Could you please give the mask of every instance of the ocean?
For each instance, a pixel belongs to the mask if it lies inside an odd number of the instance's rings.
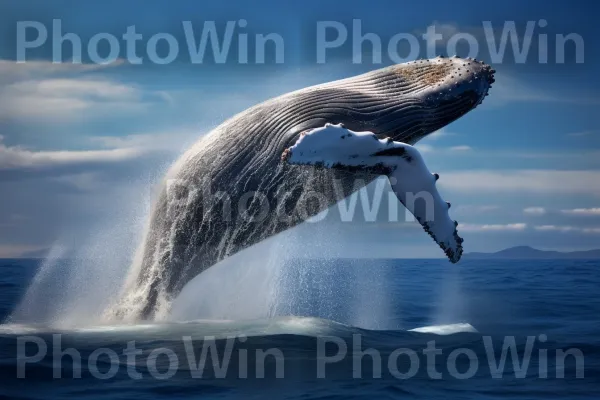
[[[173,309],[173,315],[160,321],[123,324],[107,322],[63,323],[31,320],[15,311],[43,262],[36,260],[0,260],[0,367],[0,399],[76,399],[226,398],[343,399],[356,398],[497,399],[600,398],[600,261],[465,260],[454,266],[445,260],[379,260],[337,259],[333,260],[287,260],[267,289],[259,284],[261,277],[248,280],[243,275],[231,288],[226,278],[205,283],[213,289],[209,299],[202,295],[202,285],[191,288]],[[53,315],[66,313],[55,294],[37,295],[40,309],[54,309]],[[85,305],[86,296],[79,293],[76,303]]]

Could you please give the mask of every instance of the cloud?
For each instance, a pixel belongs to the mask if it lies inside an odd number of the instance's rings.
[[[580,230],[584,233],[596,234],[600,234],[600,228],[596,227],[597,228],[583,228]]]
[[[3,220],[0,220],[0,228],[13,228],[17,226],[19,224],[23,222],[28,220],[28,217],[20,214],[12,214],[5,216]]]
[[[119,148],[107,150],[65,151],[33,151],[17,147],[9,147],[4,145],[0,135],[0,171],[30,169],[41,169],[60,166],[71,166],[83,164],[114,163],[135,158],[140,155],[140,151],[133,148]]]
[[[435,26],[435,33],[442,35],[442,42],[445,43],[454,35],[461,32],[457,23],[451,22],[444,22],[435,21],[429,26]],[[421,34],[426,34],[426,31],[420,31]]]
[[[460,205],[456,207],[455,211],[462,214],[481,214],[499,210],[501,206],[495,205]]]
[[[463,224],[459,223],[458,230],[468,232],[498,232],[505,231],[518,232],[523,231],[527,229],[527,224],[523,223],[501,224]]]
[[[575,209],[561,210],[561,213],[569,215],[580,216],[600,216],[600,208],[577,208]]]
[[[442,128],[428,135],[427,135],[426,139],[431,140],[437,140],[441,138],[445,138],[449,136],[453,136],[457,134],[450,132],[445,128]]]
[[[121,183],[139,179],[155,179],[187,148],[202,135],[197,130],[183,127],[172,131],[130,135],[118,137],[103,136],[89,138],[90,150],[38,150],[3,144],[0,134],[0,184],[23,183],[28,180],[35,180],[35,185],[47,184],[45,196],[48,188],[62,192],[96,192],[115,187]]]
[[[535,226],[534,229],[538,231],[553,231],[568,232],[577,230],[580,229],[575,227],[569,226],[565,226],[547,225],[544,225],[540,226]]]
[[[559,151],[552,150],[536,151],[520,151],[519,149],[505,150],[481,149],[477,149],[477,151],[469,153],[469,157],[484,158],[484,159],[495,158],[513,158],[539,160],[546,160],[550,162],[563,164],[576,161],[580,161],[583,163],[590,163],[600,158],[600,151],[594,149],[588,150],[575,149],[571,150],[563,149]],[[431,151],[442,149],[428,144],[423,144],[420,143],[415,146],[419,149],[422,145],[426,150]]]
[[[465,145],[461,145],[459,146],[454,146],[449,148],[450,151],[456,152],[460,152],[469,151],[473,149],[469,146]]]
[[[35,61],[19,64],[13,61],[0,60],[0,119],[41,120],[45,122],[110,114],[139,112],[144,110],[150,105],[156,103],[170,103],[168,93],[148,91],[101,76],[91,76],[90,73],[123,64],[123,62],[116,62],[108,65],[88,64],[55,64],[44,61]]]
[[[22,63],[18,63],[12,60],[6,60],[0,59],[0,85],[4,83],[11,83],[36,78],[38,79],[50,76],[70,75],[103,70],[120,66],[126,63],[121,59],[109,64],[92,64],[56,63],[41,60],[37,61],[29,61]]]
[[[143,151],[166,151],[170,152],[183,150],[187,148],[206,132],[201,131],[195,128],[181,128],[170,130],[167,132],[161,132],[134,134],[123,136],[96,136],[89,139],[92,143],[107,149],[137,149]]]
[[[535,169],[544,168],[566,170],[595,170],[600,169],[600,152],[589,145],[587,149],[538,150],[534,149],[528,150],[515,148],[511,150],[464,146],[455,146],[445,147],[435,142],[424,143],[420,142],[414,146],[426,157],[432,155],[436,157],[434,161],[439,168],[446,170],[456,164],[463,165],[468,161],[473,165],[479,165],[479,169],[490,168],[506,168]]]
[[[545,208],[541,207],[527,207],[529,208],[525,208],[523,211],[525,214],[538,216],[543,215],[547,213],[547,211]]]
[[[477,164],[482,169],[487,168],[482,165],[493,165],[493,168],[507,168],[530,169],[548,168],[553,170],[557,167],[564,171],[571,170],[584,170],[588,171],[600,169],[600,151],[596,150],[589,146],[587,150],[583,149],[563,150],[559,151],[549,150],[545,150],[537,151],[534,149],[530,151],[514,149],[515,150],[499,150],[478,148],[471,151],[455,151],[435,152],[438,148],[435,146],[417,144],[417,147],[425,156],[429,154],[435,154],[438,162],[444,157],[443,164],[451,166],[458,160],[462,165],[465,161],[469,161],[473,165]],[[423,150],[421,146],[426,146]]]
[[[148,103],[147,95],[135,87],[105,79],[72,79],[62,78],[58,79],[33,80],[18,82],[5,86],[0,94],[0,118],[7,118],[57,120],[85,115],[109,113],[136,112],[144,110]]]
[[[529,226],[525,223],[497,224],[465,224],[459,223],[458,230],[466,232],[522,232],[528,230]],[[533,227],[534,230],[540,232],[578,233],[585,234],[600,234],[600,227],[581,227],[566,225],[538,225]]]
[[[431,153],[435,151],[434,147],[430,145],[426,144],[419,144],[415,145],[415,147],[419,151],[423,153]]]
[[[588,234],[600,234],[600,227],[579,227],[571,226],[549,225],[544,225],[540,226],[535,226],[534,229],[538,231],[547,232],[564,232],[562,233],[572,232]]]
[[[496,73],[496,83],[493,88],[493,95],[486,99],[486,104],[502,104],[516,102],[556,102],[565,101],[565,97],[553,94],[541,89],[532,86],[513,76],[503,73]]]
[[[81,192],[89,192],[97,190],[102,186],[110,185],[113,182],[104,182],[100,173],[96,171],[86,172],[57,176],[52,178],[52,181],[59,184],[64,185],[69,188]]]
[[[595,135],[599,133],[600,131],[596,130],[586,130],[588,131],[583,131],[568,133],[567,136],[574,137],[581,137]]]
[[[594,170],[565,171],[560,170],[481,170],[477,171],[464,171],[446,172],[441,180],[440,184],[453,190],[468,192],[505,192],[553,194],[563,194],[567,195],[580,194],[586,194],[600,196],[600,171]]]
[[[460,145],[448,147],[442,147],[434,146],[427,144],[418,144],[415,146],[420,152],[425,153],[462,153],[467,152],[473,150],[472,147],[465,145]]]
[[[600,104],[600,97],[589,95],[560,92],[542,89],[528,82],[531,81],[504,72],[496,72],[496,82],[490,92],[492,95],[487,98],[483,104],[487,106],[501,106],[521,102],[552,103],[564,103],[588,105],[596,105]]]
[[[141,177],[145,179],[168,166],[186,146],[186,144],[195,141],[199,135],[193,130],[181,130],[174,136],[163,133],[134,135],[119,137],[93,137],[89,140],[94,147],[88,150],[36,150],[15,146],[8,146],[2,143],[2,136],[0,136],[0,183],[21,182],[32,179],[36,180],[36,185],[44,182],[60,191],[70,191],[83,192],[98,191],[101,187],[111,186],[123,180],[127,181]]]

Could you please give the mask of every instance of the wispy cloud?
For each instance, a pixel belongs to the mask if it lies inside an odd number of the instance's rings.
[[[444,155],[458,155],[476,159],[501,159],[536,160],[563,165],[579,164],[584,165],[592,165],[600,159],[600,151],[593,149],[585,150],[577,149],[567,150],[569,149],[553,150],[535,150],[525,151],[517,149],[509,150],[477,149],[477,151],[471,151],[467,153],[450,152],[447,148],[420,143],[415,146],[422,152],[431,152],[438,151],[441,153],[445,151]]]
[[[564,97],[550,93],[542,89],[537,88],[515,77],[505,73],[496,73],[496,79],[497,83],[493,87],[493,96],[486,100],[486,103],[503,104],[513,102],[555,102],[564,101]]]
[[[28,217],[20,214],[12,214],[5,216],[3,220],[0,220],[0,228],[13,228],[24,221],[28,220]]]
[[[587,131],[583,131],[568,133],[567,136],[574,137],[585,137],[599,134],[600,132],[599,130],[585,130]]]
[[[106,64],[77,64],[65,62],[66,63],[54,63],[50,61],[38,60],[40,61],[28,61],[24,63],[18,63],[12,60],[6,60],[0,59],[0,84],[12,83],[25,80],[36,79],[42,79],[46,77],[66,75],[71,76],[77,74],[104,70],[120,66],[126,63],[124,60],[118,60],[112,63]]]
[[[600,228],[583,228],[582,231],[583,233],[600,234]]]
[[[144,110],[150,100],[149,96],[138,88],[106,79],[60,79],[31,80],[15,83],[5,86],[0,94],[0,118],[11,119],[26,119],[31,118],[52,121],[81,116],[100,115],[108,113],[138,112]]]
[[[458,230],[466,232],[521,232],[529,230],[530,226],[525,223],[495,224],[463,224],[459,223]],[[544,232],[577,233],[584,234],[600,234],[600,227],[581,227],[569,225],[537,225],[532,227],[533,231]]]
[[[103,136],[90,138],[90,150],[38,150],[3,144],[0,134],[0,184],[32,179],[38,183],[45,182],[60,190],[74,190],[78,192],[96,192],[104,187],[116,187],[120,181],[152,176],[159,171],[163,171],[178,155],[201,135],[196,129],[181,129],[168,132],[161,132],[114,137]]]
[[[102,186],[106,186],[107,183],[104,181],[100,173],[95,171],[85,172],[73,174],[59,175],[51,178],[53,182],[63,185],[81,192],[91,192],[97,190]]]
[[[469,146],[465,145],[461,145],[457,146],[453,146],[449,148],[449,151],[456,152],[463,152],[472,150],[473,149]]]
[[[579,216],[600,216],[600,208],[578,208],[574,209],[569,209],[561,210],[561,213],[568,215]]]
[[[458,205],[455,209],[453,208],[455,212],[462,214],[480,214],[487,213],[499,210],[501,206],[495,205]]]
[[[575,231],[579,229],[575,227],[569,226],[546,225],[540,225],[542,226],[535,226],[534,229],[538,231],[551,231],[568,232]]]
[[[448,147],[444,147],[434,146],[427,144],[418,144],[415,146],[421,153],[464,153],[473,150],[472,147],[465,145],[460,145]]]
[[[528,207],[523,210],[523,213],[530,215],[541,216],[541,215],[545,215],[547,212],[547,210],[545,208],[541,207]]]
[[[540,226],[535,226],[534,229],[538,231],[547,232],[564,232],[562,233],[573,232],[587,234],[600,234],[600,227],[582,227],[559,225],[542,225]]]
[[[139,112],[146,109],[150,105],[156,103],[169,103],[168,94],[146,90],[105,77],[89,74],[92,72],[120,65],[122,61],[107,65],[62,63],[58,64],[42,61],[35,61],[19,64],[12,61],[0,60],[0,119],[17,119],[26,120],[33,119],[49,122],[77,117],[88,117],[109,114]]]
[[[507,231],[518,232],[523,231],[527,229],[527,224],[523,223],[501,224],[462,224],[460,222],[458,227],[459,231],[472,232],[496,232]]]
[[[188,147],[206,132],[196,128],[180,128],[171,130],[167,132],[159,132],[132,134],[124,136],[97,136],[90,138],[91,143],[106,149],[135,149],[146,152],[151,151],[159,151],[178,152]]]
[[[427,135],[426,139],[429,140],[436,140],[447,137],[456,135],[456,133],[448,131],[446,128],[442,128],[428,135]]]
[[[548,193],[571,195],[576,194],[588,194],[600,196],[600,171],[594,170],[564,171],[560,170],[481,170],[477,171],[458,171],[444,173],[444,180],[440,179],[440,184],[451,189],[469,192],[497,192]]]
[[[133,159],[140,155],[140,150],[132,148],[119,148],[107,150],[67,151],[33,151],[18,147],[11,147],[7,146],[2,143],[2,136],[0,136],[0,170],[35,169],[59,166],[66,166],[84,164],[110,163]]]
[[[600,104],[600,97],[587,94],[577,94],[561,92],[555,92],[530,84],[529,80],[502,72],[496,73],[496,82],[490,93],[494,94],[488,97],[483,104],[487,106],[500,106],[510,104],[525,102],[548,103],[564,103],[588,105],[596,105]]]

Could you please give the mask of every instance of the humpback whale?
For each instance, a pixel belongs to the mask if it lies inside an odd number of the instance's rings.
[[[442,201],[434,185],[439,175],[429,173],[417,151],[412,146],[419,140],[462,116],[480,104],[494,81],[494,70],[483,62],[472,59],[438,57],[391,66],[353,77],[306,88],[277,97],[252,107],[226,121],[198,141],[173,164],[156,199],[136,268],[124,288],[121,299],[111,312],[115,318],[153,319],[165,309],[188,281],[216,263],[250,246],[300,223],[338,202],[382,174],[388,175],[398,199],[406,205],[405,193],[415,190],[427,190],[433,195],[434,218],[427,220],[423,208],[407,206],[424,228],[442,248],[451,262],[458,262],[462,253],[462,240],[456,232],[456,223],[448,218],[449,204]],[[305,149],[314,152],[314,158],[301,156]],[[371,141],[372,145],[349,145],[350,140],[362,143]],[[336,143],[326,140],[329,134],[336,135]],[[344,145],[340,146],[342,135],[349,135]]]

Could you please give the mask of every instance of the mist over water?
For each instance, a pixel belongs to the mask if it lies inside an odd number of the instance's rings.
[[[218,320],[249,320],[291,315],[318,317],[367,329],[398,329],[400,324],[392,318],[390,297],[398,294],[390,291],[387,268],[356,267],[357,260],[348,259],[346,267],[333,267],[340,254],[339,243],[344,237],[327,223],[305,223],[297,228],[281,233],[218,263],[191,280],[164,313],[157,313],[157,321],[186,321],[199,319]],[[113,318],[111,312],[127,285],[139,271],[139,256],[150,210],[153,186],[148,184],[145,192],[123,195],[106,207],[112,210],[81,239],[65,236],[55,243],[19,304],[9,318],[9,322],[66,328],[94,325],[122,323],[134,323]]]
[[[115,301],[129,272],[148,212],[153,185],[146,184],[136,185],[128,190],[123,190],[113,197],[97,222],[88,228],[82,237],[66,234],[56,241],[49,252],[21,301],[9,318],[10,322],[38,324],[65,327],[78,326],[102,323],[102,312]]]
[[[462,290],[460,272],[460,268],[446,268],[441,279],[441,286],[438,294],[436,311],[432,317],[432,325],[441,325],[453,323],[464,320],[465,314],[465,298]]]

